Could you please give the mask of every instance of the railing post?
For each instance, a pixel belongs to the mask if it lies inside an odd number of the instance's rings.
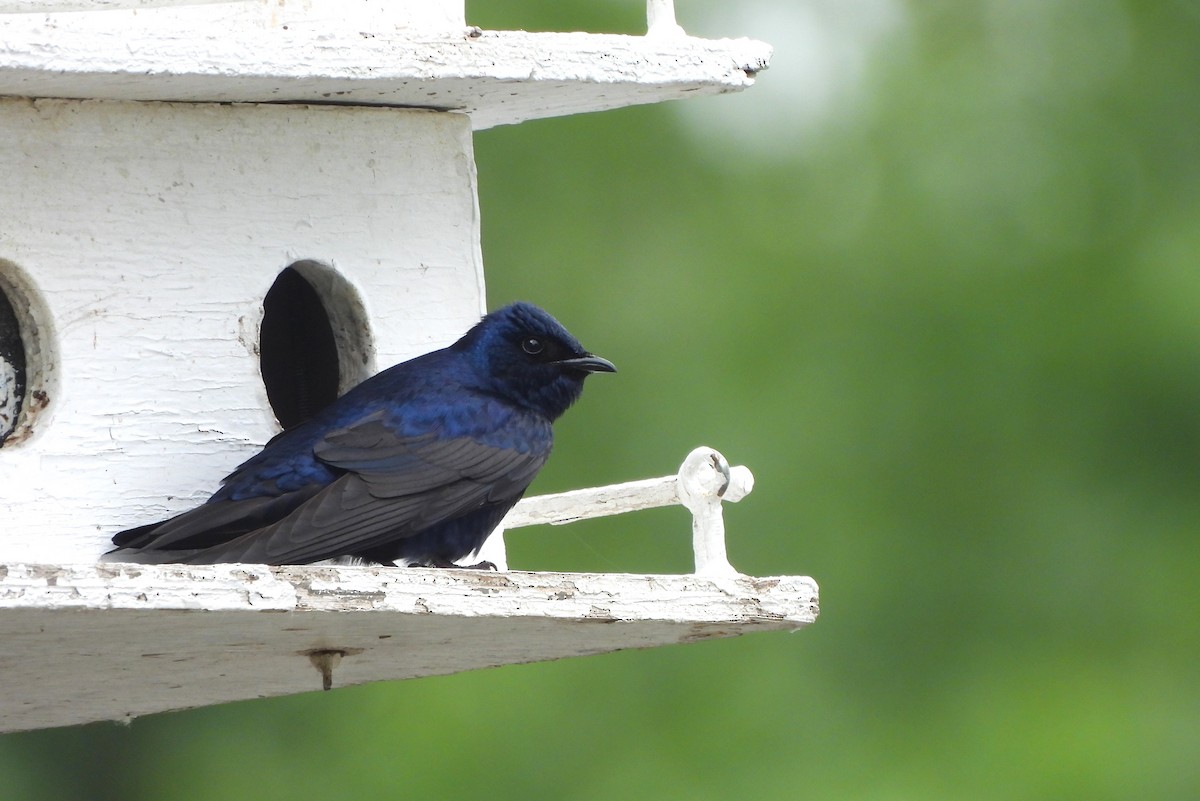
[[[673,0],[647,0],[647,36],[686,36],[685,31],[677,24]]]
[[[693,514],[693,545],[697,575],[739,575],[727,560],[722,505],[723,500],[737,501],[749,492],[753,485],[752,473],[744,467],[731,469],[727,461],[719,452],[707,447],[701,447],[692,451],[684,461],[678,475],[678,493],[681,501]]]

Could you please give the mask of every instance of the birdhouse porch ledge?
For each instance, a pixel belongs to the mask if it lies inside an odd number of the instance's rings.
[[[726,562],[721,503],[742,499],[754,485],[749,469],[729,466],[719,452],[699,447],[686,458],[678,475],[522,500],[505,521],[508,528],[544,523],[555,524],[678,503],[692,510],[697,573],[690,575],[605,574],[318,565],[279,567],[238,564],[203,566],[119,564],[60,565],[0,564],[0,631],[5,691],[0,701],[0,732],[110,720],[127,720],[149,713],[384,680],[446,674],[467,670],[734,636],[755,631],[794,630],[815,621],[818,613],[818,585],[808,577],[753,578],[739,574]]]

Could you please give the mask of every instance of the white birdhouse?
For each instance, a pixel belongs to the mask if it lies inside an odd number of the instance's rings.
[[[806,577],[754,579],[736,574],[725,559],[720,504],[750,492],[751,476],[708,449],[694,451],[676,476],[521,502],[504,526],[568,520],[680,502],[693,510],[697,574],[681,577],[506,572],[500,532],[488,544],[501,572],[356,567],[164,566],[96,564],[116,530],[166,517],[202,502],[218,480],[275,434],[377,370],[452,341],[479,318],[485,303],[472,132],[495,125],[746,88],[767,64],[771,48],[752,40],[697,40],[680,31],[669,2],[650,0],[647,37],[484,31],[466,26],[462,0],[328,0],[185,3],[168,0],[0,0],[0,291],[0,633],[8,653],[0,731],[51,726],[341,685],[805,625],[817,615],[817,587]]]

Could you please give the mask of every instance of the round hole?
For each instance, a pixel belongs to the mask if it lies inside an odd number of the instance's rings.
[[[49,314],[29,279],[11,262],[0,259],[0,448],[14,446],[28,439],[35,432],[35,422],[42,417],[51,400],[50,384],[54,369],[53,350],[50,341]]]
[[[264,298],[264,311],[259,340],[260,367],[269,401],[279,423],[286,430],[299,425],[374,371],[373,354],[364,308],[356,291],[343,277],[331,268],[318,262],[302,261],[293,264],[282,271]]]

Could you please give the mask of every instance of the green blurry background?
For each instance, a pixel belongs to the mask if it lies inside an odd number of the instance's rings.
[[[677,799],[1189,799],[1200,797],[1200,546],[1200,5],[1192,1],[682,0],[679,21],[698,36],[750,35],[776,45],[773,67],[745,94],[529,123],[479,133],[477,148],[490,307],[523,297],[544,305],[622,372],[595,380],[559,427],[559,446],[535,493],[671,473],[692,446],[708,443],[756,471],[757,490],[727,513],[731,561],[747,574],[812,574],[822,585],[822,617],[808,630],[311,694],[0,739],[0,798],[109,799],[463,798],[604,800]],[[678,508],[508,536],[514,568],[685,573],[691,562],[687,513]],[[644,7],[638,0],[476,3],[467,16],[480,27],[641,32]]]

